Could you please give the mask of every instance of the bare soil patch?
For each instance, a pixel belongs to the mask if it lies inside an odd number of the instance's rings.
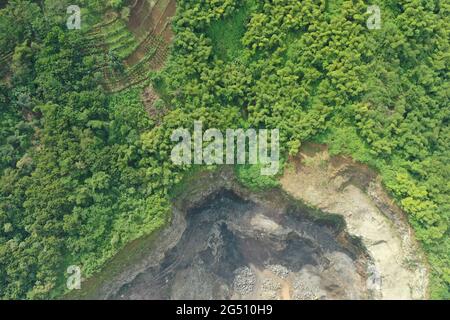
[[[137,49],[126,59],[126,65],[131,67],[141,61],[151,48],[156,48],[159,55],[164,55],[164,61],[167,54],[167,49],[173,37],[173,33],[171,29],[171,18],[175,15],[176,9],[176,2],[173,0],[163,0],[153,1],[153,6],[145,0],[141,0],[144,4],[135,6],[137,7],[132,10],[128,26],[141,42]],[[160,39],[162,44],[161,46],[155,39]]]
[[[380,178],[373,170],[346,157],[330,157],[326,147],[322,145],[309,144],[302,151],[299,156],[290,160],[290,164],[281,180],[283,188],[296,198],[327,212],[343,216],[350,234],[359,237],[367,249],[374,263],[369,271],[373,274],[367,285],[377,293],[377,298],[384,299],[423,299],[427,298],[428,274],[427,266],[423,255],[418,245],[414,239],[414,232],[408,224],[405,215],[383,189]]]
[[[239,186],[234,179],[233,170],[224,169],[214,172],[203,172],[198,174],[174,200],[173,217],[169,227],[156,235],[139,257],[127,266],[121,265],[122,270],[112,275],[101,285],[82,297],[98,299],[321,299],[362,299],[372,297],[366,286],[367,255],[360,246],[349,238],[341,227],[330,220],[319,218],[308,208],[296,202],[280,191],[273,191],[263,194],[255,194]]]

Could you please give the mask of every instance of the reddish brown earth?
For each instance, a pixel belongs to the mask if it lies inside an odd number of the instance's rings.
[[[132,54],[124,60],[124,64],[127,71],[123,74],[116,73],[106,70],[104,74],[106,80],[105,86],[108,91],[113,92],[118,92],[140,83],[146,80],[148,72],[160,70],[164,65],[168,55],[170,46],[174,35],[171,26],[171,20],[176,12],[176,0],[155,0],[151,1],[143,0],[129,0],[130,16],[127,25],[128,28],[138,40],[139,44]]]
[[[172,0],[161,0],[155,1],[155,4],[152,8],[146,0],[138,0],[138,2],[143,2],[144,4],[137,4],[135,8],[132,9],[128,26],[130,30],[138,39],[142,39],[142,41],[138,47],[126,60],[126,65],[130,67],[141,61],[151,48],[156,48],[158,53],[154,56],[161,56],[165,58],[167,55],[168,47],[172,41],[173,35],[170,25],[171,18],[175,15],[176,9],[176,3]],[[159,63],[154,65],[156,68],[160,67]]]

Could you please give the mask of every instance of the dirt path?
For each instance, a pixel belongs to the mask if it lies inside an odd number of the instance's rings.
[[[365,166],[357,164],[346,158],[340,157],[330,158],[325,146],[309,145],[301,153],[299,158],[290,160],[291,167],[286,170],[281,182],[284,189],[295,197],[326,212],[343,215],[350,233],[361,238],[374,262],[374,269],[367,285],[378,293],[377,299],[423,299],[427,297],[428,273],[424,259],[413,237],[413,233],[400,209],[394,205],[382,188],[379,177]]]

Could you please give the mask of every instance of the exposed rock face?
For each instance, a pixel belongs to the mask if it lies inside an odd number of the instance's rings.
[[[293,196],[323,211],[315,211],[296,201],[282,191],[272,191],[264,193],[252,193],[238,185],[231,169],[226,167],[214,172],[206,171],[193,176],[174,200],[173,213],[170,225],[152,238],[149,243],[145,238],[130,246],[130,253],[138,246],[136,258],[128,258],[134,254],[122,254],[110,264],[108,274],[95,277],[102,280],[86,285],[87,289],[79,295],[83,298],[108,299],[293,299],[301,300],[324,299],[426,299],[428,274],[424,261],[402,212],[392,202],[384,191],[376,175],[365,167],[344,158],[330,158],[325,148],[316,145],[310,153],[305,148],[300,158],[292,161],[281,180],[283,188]]]
[[[325,146],[309,145],[309,148],[305,148],[298,159],[292,159],[290,169],[286,170],[281,180],[284,189],[297,198],[326,212],[342,215],[346,222],[349,233],[360,238],[372,258],[374,264],[369,267],[368,287],[377,293],[374,297],[384,299],[425,299],[427,294],[428,274],[424,259],[413,237],[413,233],[400,209],[396,207],[383,190],[379,178],[365,166],[359,165],[346,158],[340,157],[330,158]]]
[[[120,299],[362,299],[372,297],[366,286],[367,256],[357,243],[351,240],[333,219],[316,219],[306,207],[294,203],[281,192],[258,195],[253,194],[237,186],[229,169],[213,173],[206,173],[189,183],[189,190],[178,197],[171,226],[162,233],[154,243],[154,247],[144,259],[123,271],[101,289],[95,298]]]

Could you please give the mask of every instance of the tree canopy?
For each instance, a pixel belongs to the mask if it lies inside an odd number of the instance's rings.
[[[0,12],[0,61],[9,61],[1,67],[0,112],[0,298],[59,298],[65,291],[65,271],[70,264],[82,265],[84,277],[92,276],[128,242],[163,227],[170,217],[170,192],[191,168],[176,166],[170,162],[171,132],[180,127],[191,128],[196,119],[213,128],[280,128],[283,155],[296,154],[304,141],[314,140],[329,144],[333,153],[347,154],[378,169],[385,185],[405,211],[428,256],[432,273],[431,293],[434,298],[450,298],[450,210],[449,47],[450,5],[447,1],[397,0],[379,1],[383,15],[381,30],[369,30],[366,25],[368,4],[363,0],[317,1],[310,0],[222,1],[179,0],[173,26],[175,34],[169,59],[163,70],[149,74],[146,84],[151,83],[161,97],[158,103],[167,111],[160,122],[147,114],[141,100],[143,85],[137,85],[118,93],[107,92],[102,85],[101,67],[106,60],[91,51],[92,43],[87,33],[106,10],[123,10],[124,1],[95,2],[78,1],[91,22],[82,30],[67,30],[58,1],[42,1],[11,0]],[[276,181],[258,178],[254,168],[239,167],[238,174],[252,188],[276,187]]]

